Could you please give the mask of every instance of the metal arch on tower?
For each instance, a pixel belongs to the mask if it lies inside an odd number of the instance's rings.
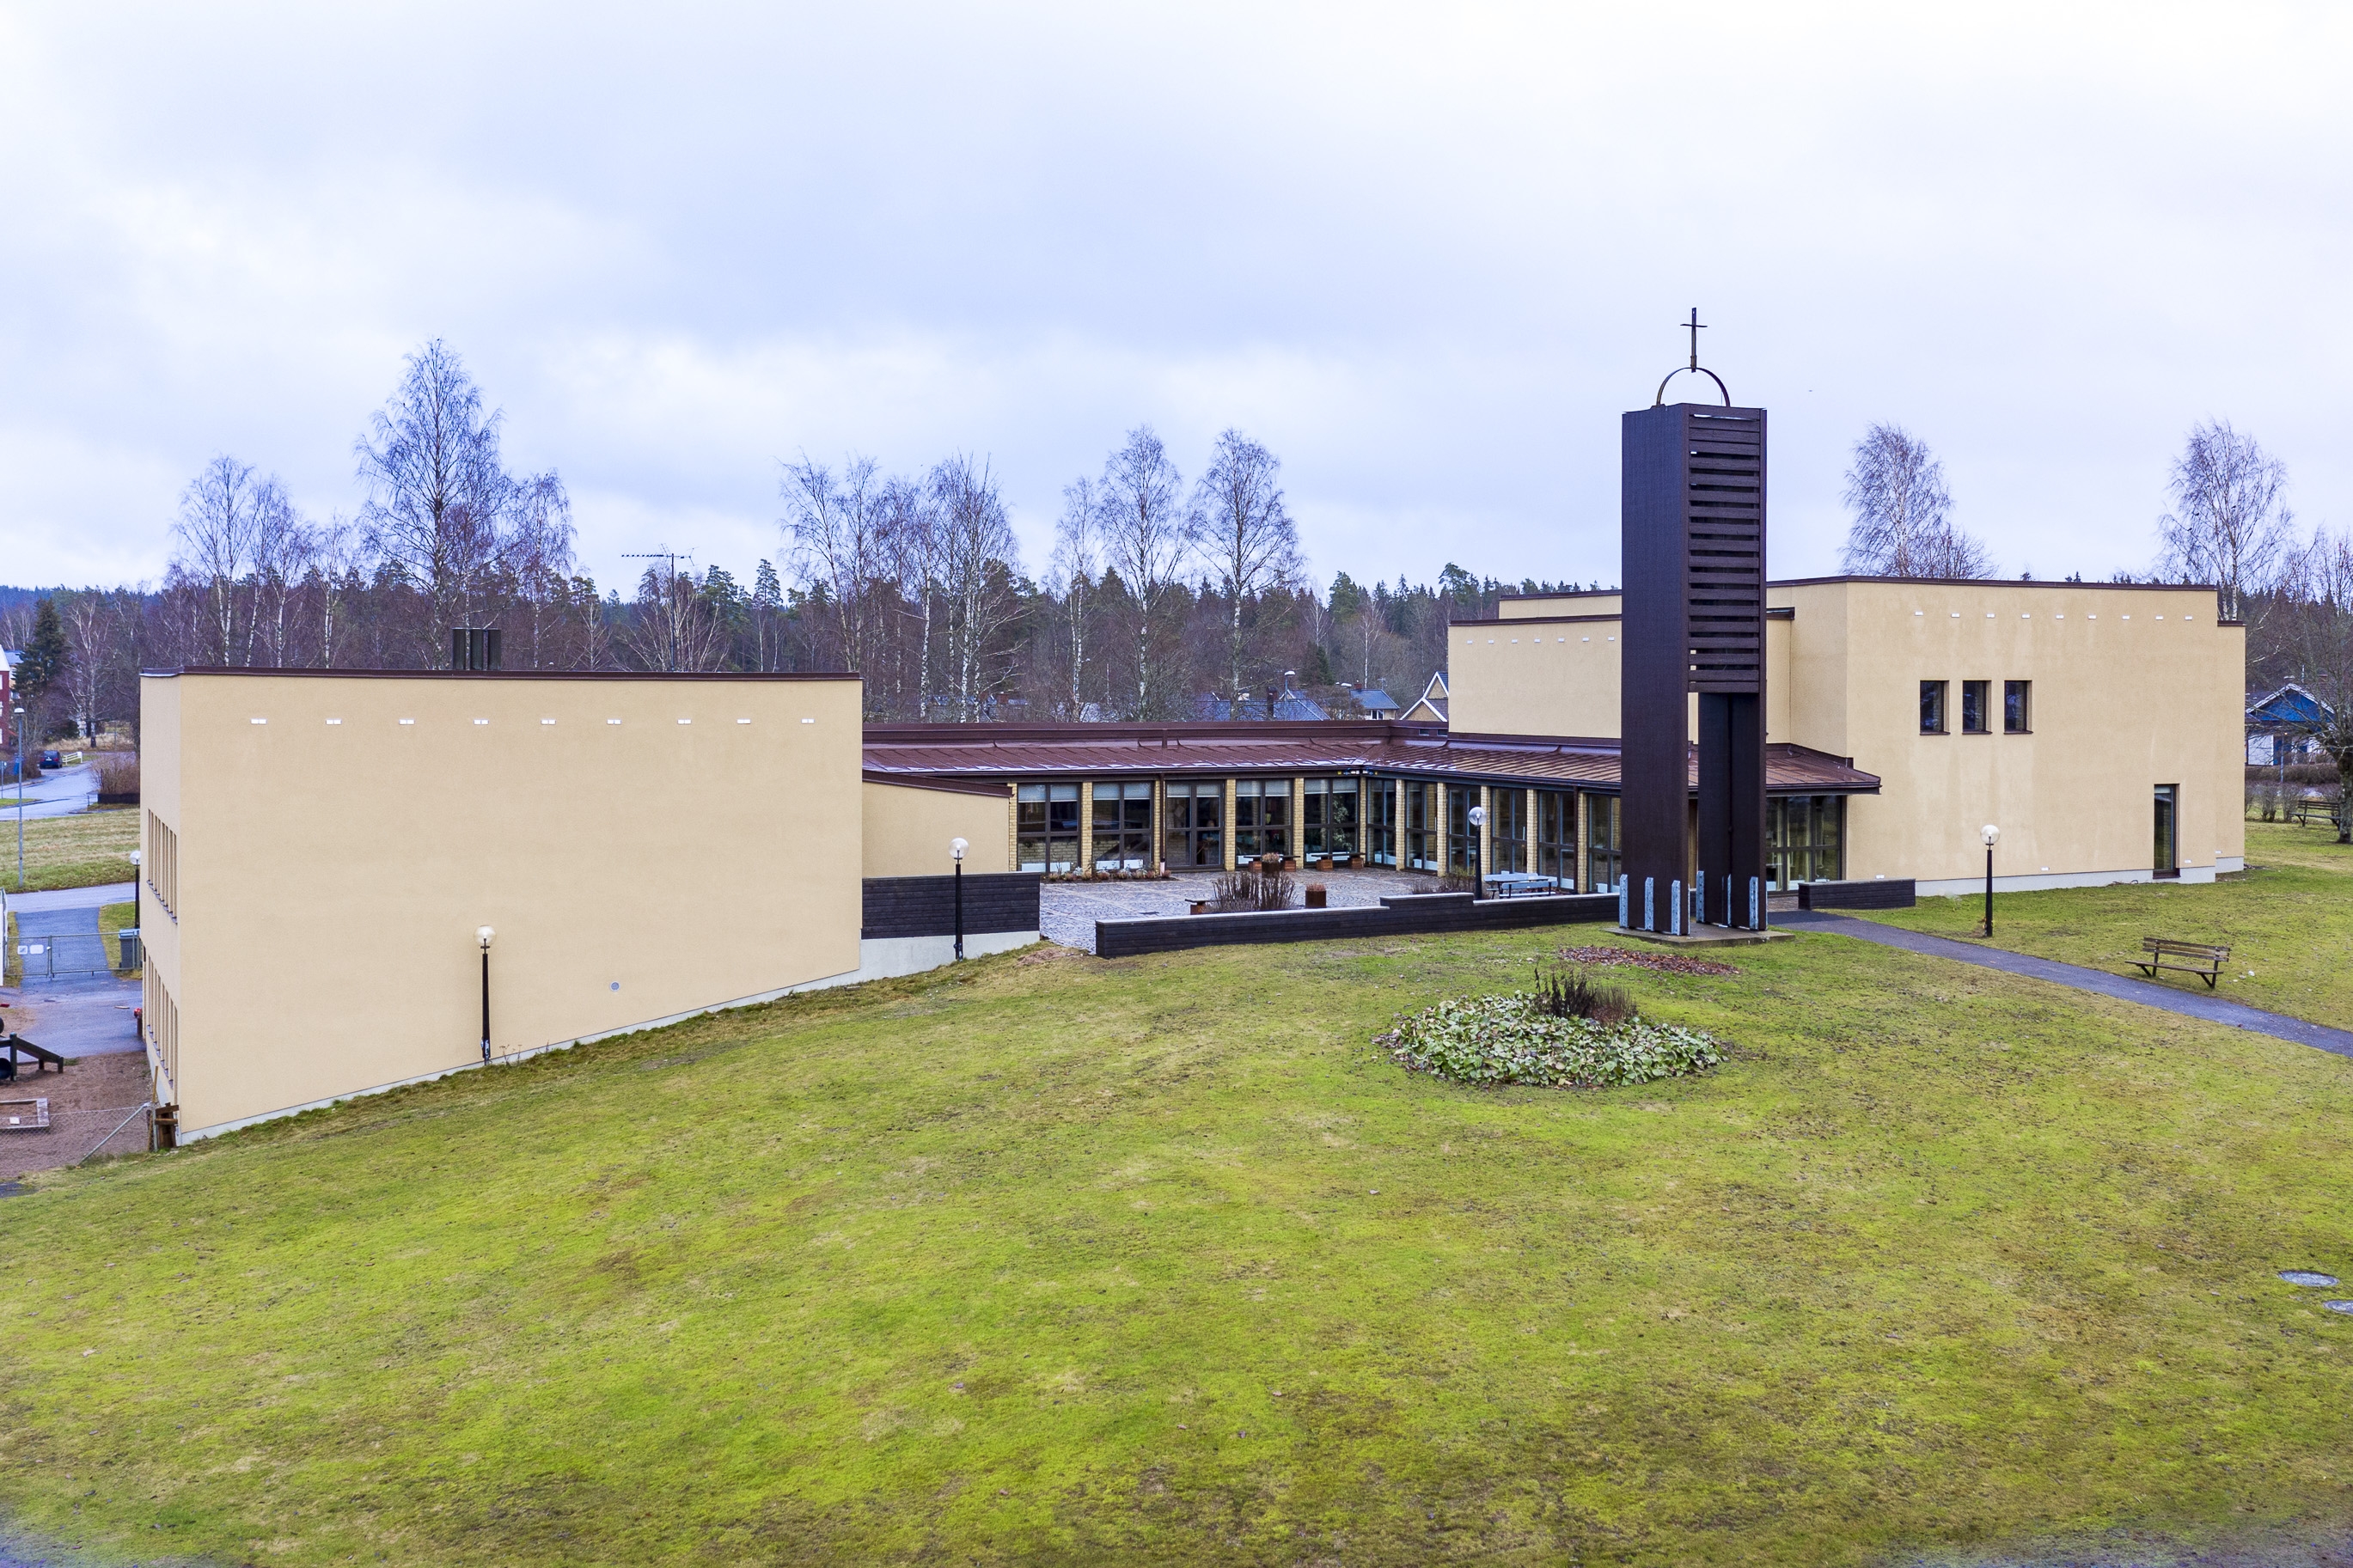
[[[1727,388],[1719,376],[1699,363],[1696,353],[1696,332],[1707,324],[1698,322],[1696,309],[1693,307],[1689,322],[1684,323],[1691,334],[1690,358],[1687,366],[1670,373],[1662,382],[1654,396],[1653,407],[1662,406],[1664,391],[1675,374],[1689,373],[1707,375],[1717,386],[1725,406],[1733,406]]]

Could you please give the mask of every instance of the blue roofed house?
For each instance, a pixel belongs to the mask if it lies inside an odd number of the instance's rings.
[[[1370,686],[1350,689],[1360,712],[1368,719],[1384,720],[1394,719],[1401,713],[1402,708],[1381,689]]]
[[[1246,698],[1238,705],[1229,699],[1215,693],[1203,693],[1196,700],[1196,718],[1204,721],[1265,721],[1268,717],[1268,703],[1264,697]],[[1331,719],[1331,713],[1320,703],[1286,685],[1275,699],[1273,717],[1279,721],[1320,721]]]
[[[2250,703],[2246,710],[2246,763],[2252,766],[2273,766],[2320,759],[2321,754],[2313,735],[2334,718],[2333,709],[2299,685],[2289,683]]]

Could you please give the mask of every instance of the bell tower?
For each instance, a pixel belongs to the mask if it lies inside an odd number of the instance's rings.
[[[1621,830],[1624,925],[1630,930],[1682,936],[1700,925],[1762,931],[1765,927],[1765,700],[1766,410],[1734,405],[1722,381],[1697,363],[1695,309],[1688,372],[1714,381],[1723,405],[1662,402],[1671,372],[1650,408],[1623,415],[1621,489],[1623,620],[1621,681]]]

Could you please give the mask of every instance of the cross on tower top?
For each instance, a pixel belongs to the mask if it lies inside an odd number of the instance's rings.
[[[1729,394],[1721,378],[1700,364],[1697,353],[1697,332],[1709,325],[1699,321],[1696,307],[1692,307],[1687,322],[1680,323],[1690,332],[1690,345],[1687,369],[1689,373],[1707,375],[1715,384],[1726,406],[1732,405]],[[1654,400],[1654,407],[1662,405],[1665,389],[1675,374],[1685,374],[1684,371],[1671,372],[1662,383]]]

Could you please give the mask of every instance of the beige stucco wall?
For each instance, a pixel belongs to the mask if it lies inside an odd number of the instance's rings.
[[[1786,588],[1774,595],[1796,605],[1792,740],[1844,756],[1883,780],[1879,797],[1858,797],[1850,807],[1849,877],[1910,876],[1926,882],[1983,878],[1982,824],[2000,826],[1996,876],[2016,880],[2147,874],[2152,867],[2154,786],[2179,785],[2179,865],[2187,876],[2209,875],[2242,858],[2243,630],[2218,624],[2212,590],[2067,584],[1944,585],[1885,580]],[[1917,721],[1920,680],[1948,680],[1952,734],[1921,735]],[[1958,733],[1961,681],[1989,680],[1992,733]],[[2000,731],[2003,681],[2032,681],[2031,734]]]
[[[1956,881],[1983,875],[1982,824],[2002,826],[1996,873],[2006,880],[2094,879],[2149,873],[2155,786],[2179,785],[2179,867],[2192,878],[2231,868],[2244,856],[2242,792],[2244,632],[2218,623],[2212,590],[2055,584],[1933,584],[1883,579],[1775,584],[1767,604],[1794,613],[1767,621],[1767,739],[1819,749],[1883,778],[1882,793],[1850,805],[1847,875]],[[1451,628],[1448,672],[1455,731],[1609,737],[1619,733],[1618,619],[1529,615],[1533,607],[1587,607],[1596,595],[1507,602],[1504,622]],[[1989,681],[1993,733],[1923,736],[1917,731],[1920,680],[1947,679],[1956,731],[1963,679]],[[2002,682],[2033,682],[2032,734],[2000,732]]]
[[[867,781],[862,785],[863,876],[868,877],[934,876],[952,874],[954,867],[949,847],[956,837],[969,841],[965,866],[968,874],[1002,873],[1011,869],[1011,844],[1006,833],[1008,788],[987,795]]]
[[[1546,595],[1502,600],[1497,614],[1503,620],[1588,616],[1617,616],[1622,611],[1622,595],[1615,590]]]
[[[854,679],[214,674],[150,677],[142,685],[151,808],[172,815],[180,836],[180,910],[152,939],[158,973],[178,1000],[181,1127],[190,1132],[479,1062],[480,925],[496,928],[491,963],[493,1050],[503,1053],[572,1041],[858,970],[860,898],[860,684]]]

